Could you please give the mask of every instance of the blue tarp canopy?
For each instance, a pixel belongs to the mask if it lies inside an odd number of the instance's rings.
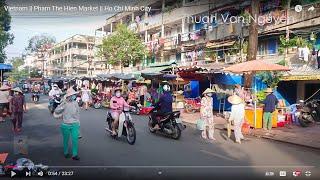
[[[6,64],[0,63],[0,70],[12,70],[12,65],[8,64]]]
[[[242,85],[243,83],[243,79],[241,75],[233,75],[229,74],[217,73],[218,74],[214,74],[214,78],[215,84],[216,84],[233,85],[238,84]]]

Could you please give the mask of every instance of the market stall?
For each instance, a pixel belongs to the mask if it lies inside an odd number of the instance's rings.
[[[261,60],[252,60],[254,61],[249,61],[233,65],[224,69],[225,72],[229,72],[239,74],[244,74],[244,76],[250,77],[250,74],[253,78],[257,72],[274,71],[287,71],[291,70],[288,67],[276,64],[269,63]],[[253,87],[254,95],[254,102],[253,106],[249,104],[246,108],[246,120],[250,123],[251,127],[257,128],[261,128],[260,123],[261,125],[263,120],[262,117],[262,113],[263,113],[261,104],[258,103],[257,98],[257,84],[254,77],[254,89]],[[273,124],[276,124],[278,115],[277,116],[277,112],[273,112]]]

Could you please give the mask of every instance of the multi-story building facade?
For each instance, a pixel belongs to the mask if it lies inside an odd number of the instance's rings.
[[[79,35],[75,35],[67,39],[54,45],[49,52],[49,54],[46,63],[46,70],[48,76],[79,76],[84,75],[89,76],[101,71],[105,68],[105,64],[95,58],[95,53],[94,49],[95,39],[93,36]]]
[[[130,67],[131,70],[140,70],[146,67],[165,62],[175,62],[181,66],[191,66],[195,65],[208,67],[208,64],[214,64],[214,66],[236,63],[246,60],[246,50],[247,40],[249,36],[249,29],[247,15],[250,9],[251,1],[245,0],[241,1],[229,0],[220,1],[206,0],[183,0],[179,1],[167,0],[154,0],[150,1],[139,2],[136,6],[148,6],[152,8],[150,12],[135,11],[131,12],[121,12],[107,19],[105,24],[96,30],[96,34],[102,33],[106,38],[113,33],[116,26],[120,23],[126,24],[130,28],[139,34],[149,50],[149,54],[147,58],[135,67]],[[305,90],[305,85],[312,81],[308,80],[307,76],[312,80],[320,80],[320,71],[316,69],[315,56],[310,55],[302,60],[300,52],[302,47],[290,47],[286,53],[281,52],[281,46],[280,35],[292,38],[296,36],[309,41],[312,34],[314,36],[314,44],[315,50],[320,50],[320,35],[319,31],[320,23],[320,7],[318,3],[308,4],[302,4],[303,10],[298,13],[294,8],[296,4],[292,3],[290,9],[277,0],[270,1],[264,1],[260,3],[259,12],[255,20],[259,23],[258,27],[259,33],[257,59],[260,59],[275,63],[284,59],[293,70],[284,77],[284,79],[294,81],[296,87],[303,86],[304,88],[297,88],[296,96],[304,98],[306,95]],[[318,87],[320,83],[316,83],[314,87]]]

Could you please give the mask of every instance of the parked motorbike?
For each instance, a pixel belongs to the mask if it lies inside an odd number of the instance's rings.
[[[4,166],[3,170],[5,173],[7,175],[12,177],[12,172],[16,173],[15,174],[15,177],[26,177],[26,173],[30,173],[30,175],[35,176],[40,176],[38,175],[45,176],[46,176],[48,171],[50,170],[48,166],[41,164],[33,164],[35,163],[31,160],[26,158],[19,158],[15,163],[11,163],[9,164]]]
[[[100,109],[102,105],[102,98],[97,94],[93,96],[92,99],[92,104],[95,109]]]
[[[303,103],[302,107],[299,111],[298,118],[299,122],[302,127],[307,127],[312,124],[318,122],[320,122],[320,100],[315,100],[317,99],[313,100]]]
[[[149,116],[149,120],[148,124],[149,130],[151,133],[156,133],[154,132],[158,131],[169,136],[174,139],[177,140],[181,137],[181,131],[185,129],[187,127],[186,126],[182,124],[182,120],[180,118],[180,112],[178,111],[171,112],[166,114],[164,114],[161,116],[156,117],[157,119],[158,124],[160,128],[159,130],[155,130],[152,126],[152,114],[157,112],[157,108],[154,108],[150,111]]]
[[[32,95],[32,101],[35,103],[39,102],[40,95],[39,94],[41,93],[37,92],[33,92]]]
[[[113,136],[112,133],[112,124],[114,120],[113,119],[110,112],[108,112],[106,122],[107,120],[107,124],[106,131],[108,131],[113,138],[117,138],[116,137],[120,138],[121,136],[125,136],[127,141],[130,145],[133,145],[135,143],[136,139],[136,132],[132,118],[130,114],[129,110],[123,110],[119,117],[119,125],[117,129],[116,128],[117,135]]]
[[[49,99],[49,103],[48,108],[51,113],[52,114],[53,114],[55,109],[62,103],[62,100],[61,95],[57,94],[59,95],[54,95],[54,96],[50,101]]]

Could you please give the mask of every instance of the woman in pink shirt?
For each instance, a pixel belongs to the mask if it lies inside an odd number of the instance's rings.
[[[121,95],[122,90],[120,89],[122,88],[116,88],[115,91],[115,96],[112,97],[110,101],[110,107],[112,110],[111,115],[113,119],[114,119],[112,128],[113,134],[114,135],[116,135],[116,129],[119,123],[119,117],[122,112],[125,106],[126,107],[131,107],[125,100]]]

